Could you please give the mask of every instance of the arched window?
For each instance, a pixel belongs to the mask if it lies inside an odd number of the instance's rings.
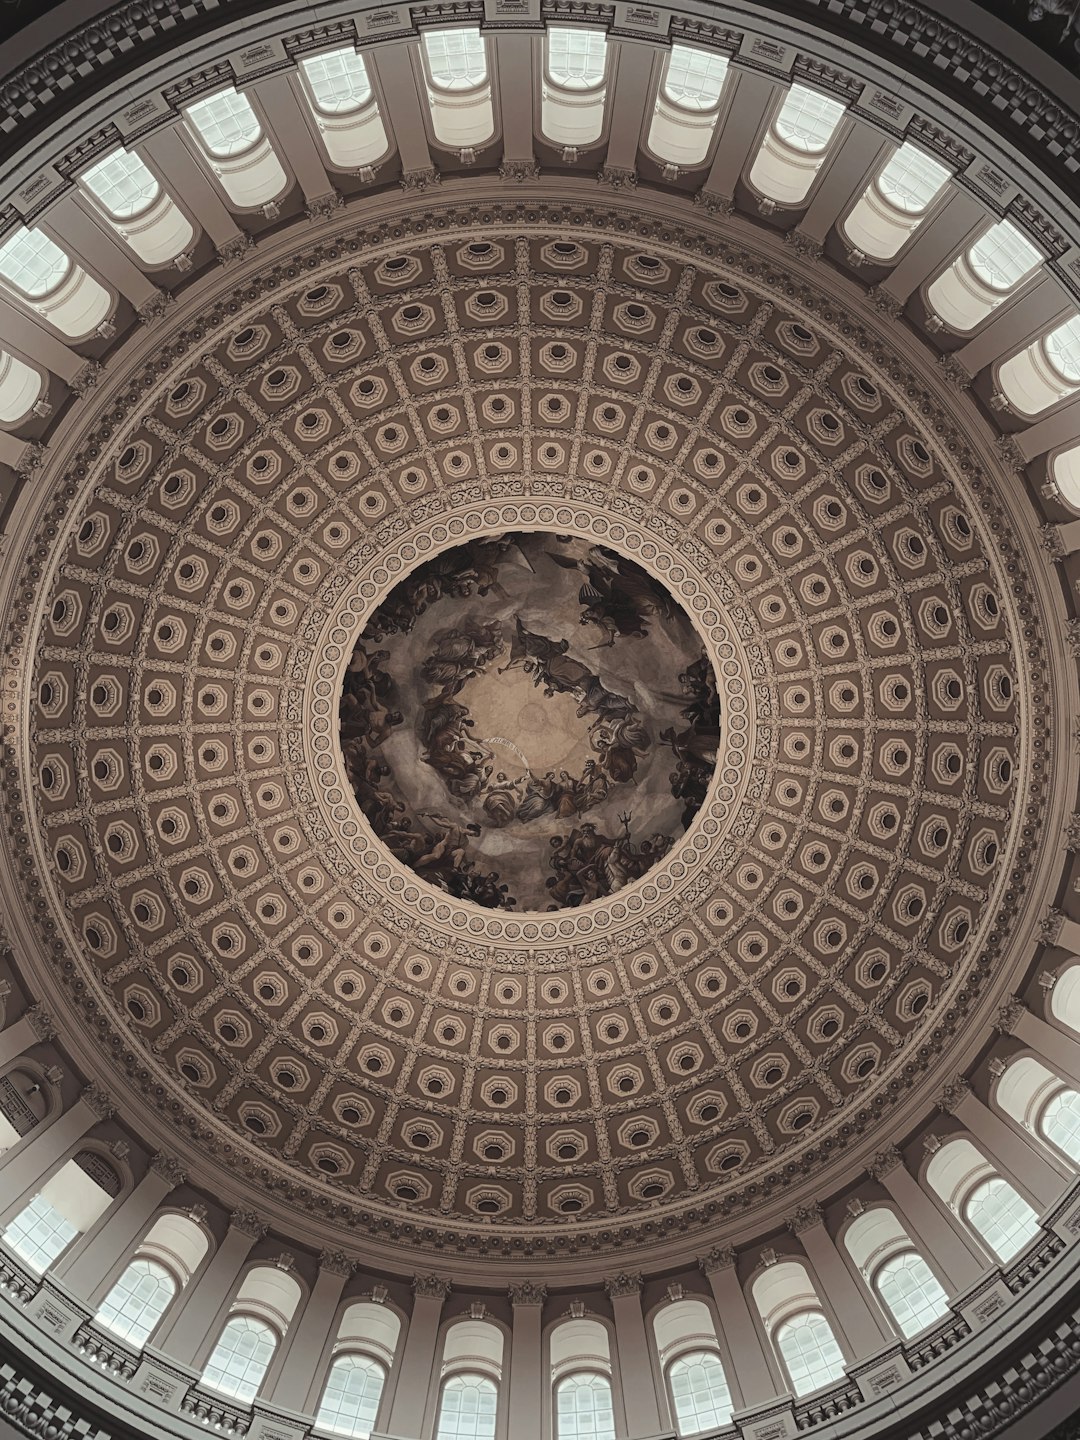
[[[948,169],[910,143],[905,143],[896,150],[875,181],[876,190],[891,206],[907,215],[922,214],[927,210],[951,175]]]
[[[913,145],[905,143],[897,149],[843,222],[843,230],[850,244],[868,256],[880,260],[892,259],[923,221],[929,209],[950,177],[950,171]]]
[[[164,190],[138,154],[119,148],[79,176],[79,183],[88,192],[109,225],[146,264],[161,264],[176,258],[191,244],[195,234],[191,224]]]
[[[552,26],[547,30],[541,100],[541,126],[544,136],[554,144],[572,148],[594,144],[602,135],[606,97],[607,40],[605,31],[596,28]]]
[[[1076,511],[1080,511],[1080,444],[1073,444],[1060,451],[1052,458],[1049,469],[1051,478],[1062,500]]]
[[[317,1413],[316,1428],[360,1440],[367,1440],[374,1426],[386,1378],[386,1371],[377,1361],[365,1355],[354,1353],[337,1355],[332,1363]]]
[[[177,1292],[176,1280],[160,1263],[146,1259],[135,1259],[123,1272],[98,1309],[95,1319],[137,1349],[143,1346],[159,1322]]]
[[[484,42],[479,27],[456,27],[448,29],[424,30],[422,38],[429,82],[434,89],[451,92],[471,90],[484,83],[487,78],[487,62]]]
[[[1038,1231],[1037,1214],[1007,1181],[998,1176],[992,1176],[978,1183],[967,1197],[963,1207],[963,1216],[1003,1263],[1013,1258],[1034,1238]]]
[[[23,361],[4,350],[0,350],[0,423],[12,424],[25,418],[42,395],[43,383],[40,375]],[[5,1145],[5,1138],[0,1125],[0,1153]],[[9,1138],[6,1143],[13,1143]]]
[[[373,91],[363,57],[350,47],[301,60],[301,65],[315,108],[325,115],[343,115],[362,108],[372,99]]]
[[[1001,220],[992,225],[940,276],[928,288],[926,298],[930,308],[955,331],[965,333],[979,324],[1023,284],[1045,258],[1009,220]]]
[[[685,1437],[729,1424],[733,1407],[730,1391],[722,1364],[717,1354],[707,1351],[695,1351],[679,1356],[668,1369],[669,1384],[679,1433]]]
[[[1080,390],[1080,314],[1073,313],[1066,320],[1022,351],[1004,360],[997,373],[997,386],[1020,414],[1032,417]]]
[[[883,1303],[894,1319],[905,1337],[914,1336],[943,1316],[948,1310],[947,1296],[925,1260],[913,1250],[891,1256],[880,1268],[874,1278],[874,1284]]]
[[[615,1440],[614,1416],[610,1381],[603,1374],[578,1372],[565,1377],[558,1382],[555,1393],[556,1429],[556,1440]]]
[[[1040,1128],[1044,1136],[1076,1164],[1080,1166],[1080,1093],[1070,1088],[1066,1088],[1057,1092],[1045,1107],[1040,1118]]]
[[[833,139],[835,131],[845,112],[845,105],[831,97],[799,84],[793,84],[781,104],[762,142],[750,171],[749,182],[762,195],[776,202],[790,206],[801,203],[807,196]]]
[[[41,231],[35,228],[24,228],[17,231],[0,246],[0,275],[25,296],[32,299],[40,299],[56,291],[72,270],[72,263],[67,255]]]
[[[0,279],[29,309],[70,338],[85,338],[106,321],[113,303],[108,291],[78,265],[38,228],[24,228],[18,230],[0,246]]]
[[[231,89],[227,89],[194,103],[186,108],[185,114],[208,153],[217,158],[233,157],[251,149],[262,138],[262,127],[247,97]]]
[[[648,137],[648,148],[660,159],[675,165],[691,166],[703,163],[709,152],[719,116],[720,99],[728,69],[728,58],[716,53],[674,43],[666,63],[664,75],[657,95]]]
[[[1050,332],[1043,340],[1044,351],[1050,364],[1064,382],[1074,387],[1080,384],[1080,315],[1074,315]]]
[[[4,1243],[21,1258],[28,1267],[40,1274],[44,1273],[78,1236],[93,1226],[120,1192],[121,1184],[118,1174],[95,1152],[83,1151],[65,1163],[11,1221],[3,1234]]]
[[[151,208],[161,193],[160,184],[137,154],[118,149],[82,174],[81,181],[92,193],[109,216],[116,219],[130,219],[142,214]]]
[[[782,1322],[776,1331],[775,1340],[795,1394],[801,1396],[844,1378],[844,1357],[826,1317],[821,1311],[805,1311]]]
[[[231,1317],[223,1329],[203,1371],[202,1384],[244,1402],[255,1399],[277,1346],[277,1337],[269,1325],[249,1315],[239,1314]]]
[[[494,1381],[482,1374],[463,1372],[450,1375],[442,1385],[435,1440],[494,1440],[495,1434],[498,1394]]]

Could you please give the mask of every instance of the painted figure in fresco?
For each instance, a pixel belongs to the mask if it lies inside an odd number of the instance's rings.
[[[597,627],[604,637],[596,648],[613,647],[620,636],[644,637],[649,633],[648,618],[657,613],[668,615],[672,613],[672,602],[665,592],[640,569],[600,546],[591,546],[583,558],[565,556],[549,550],[548,556],[564,569],[577,569],[583,578],[578,599],[583,608],[580,624]]]

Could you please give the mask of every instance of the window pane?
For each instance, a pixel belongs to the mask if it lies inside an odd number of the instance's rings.
[[[606,67],[606,33],[598,30],[553,27],[548,30],[547,43],[547,72],[552,83],[567,89],[582,90],[595,87],[603,81]]]
[[[844,1377],[844,1358],[826,1317],[821,1312],[806,1312],[787,1321],[777,1331],[776,1341],[790,1378],[796,1395],[803,1395]]]
[[[362,57],[350,48],[306,59],[301,62],[317,107],[325,113],[344,113],[363,107],[371,97],[372,89]]]
[[[708,1352],[699,1352],[679,1357],[670,1367],[669,1380],[680,1434],[688,1435],[728,1424],[733,1408],[730,1392],[719,1356]]]
[[[950,172],[942,165],[912,145],[904,143],[895,153],[878,177],[877,187],[882,196],[897,209],[908,214],[917,214],[925,211],[950,177]]]
[[[0,274],[30,298],[38,298],[52,292],[71,271],[71,261],[45,234],[35,228],[19,230],[0,247]]]
[[[175,1283],[164,1267],[146,1259],[137,1259],[127,1267],[101,1305],[96,1316],[97,1321],[137,1348],[142,1348],[177,1292]]]
[[[321,1400],[316,1422],[318,1428],[362,1440],[367,1440],[374,1426],[385,1379],[385,1372],[379,1364],[368,1357],[356,1354],[340,1356],[333,1362]]]
[[[791,88],[774,123],[775,132],[780,139],[793,148],[806,153],[820,153],[826,149],[836,127],[844,113],[844,105],[830,97],[795,83]]]
[[[227,1323],[204,1370],[202,1383],[240,1401],[250,1401],[256,1396],[276,1347],[275,1336],[268,1326],[248,1316],[236,1316]]]
[[[1044,1135],[1075,1162],[1080,1165],[1080,1093],[1074,1090],[1067,1089],[1058,1093],[1047,1105],[1042,1116],[1041,1125]]]
[[[971,1193],[964,1208],[965,1218],[982,1237],[1002,1262],[1008,1261],[1027,1245],[1038,1231],[1037,1215],[1023,1198],[1005,1181],[998,1176],[980,1183]]]
[[[675,44],[672,48],[665,75],[664,92],[668,99],[686,109],[698,111],[710,110],[719,100],[728,69],[727,57],[681,45]]]
[[[10,1222],[3,1235],[4,1243],[34,1271],[42,1275],[57,1257],[73,1242],[80,1232],[39,1194]]]
[[[443,1385],[436,1436],[436,1440],[494,1440],[497,1404],[497,1392],[495,1384],[488,1378],[474,1374],[452,1375]]]
[[[1006,291],[1012,289],[1045,258],[1010,222],[1003,220],[992,226],[967,252],[968,261],[974,274],[992,289]]]
[[[247,149],[259,139],[261,130],[257,117],[246,97],[232,90],[226,90],[189,106],[186,114],[196,129],[210,154],[221,157],[237,154]]]
[[[94,195],[110,215],[118,219],[131,218],[148,210],[160,193],[160,185],[138,155],[119,149],[82,175],[82,182]]]
[[[437,88],[452,91],[470,89],[482,83],[486,78],[487,70],[484,43],[478,28],[457,28],[449,30],[424,31],[423,42],[432,84]]]
[[[948,1307],[947,1296],[923,1258],[914,1252],[908,1252],[889,1259],[876,1276],[876,1284],[884,1303],[893,1316],[906,1338],[915,1335],[946,1313]]]
[[[580,1374],[570,1376],[559,1382],[556,1393],[556,1412],[557,1440],[615,1440],[614,1419],[610,1383],[606,1377],[596,1374]]]
[[[1065,382],[1073,384],[1080,383],[1080,315],[1075,315],[1045,337],[1043,343],[1046,354],[1051,364]]]

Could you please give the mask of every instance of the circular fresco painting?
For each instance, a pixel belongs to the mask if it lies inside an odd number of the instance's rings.
[[[434,886],[488,908],[552,910],[597,900],[633,882],[661,859],[689,825],[705,797],[716,760],[720,718],[715,674],[689,619],[663,586],[630,560],[583,540],[535,532],[483,538],[441,554],[405,578],[376,610],[356,644],[343,680],[339,735],[353,790],[375,833],[401,862]]]

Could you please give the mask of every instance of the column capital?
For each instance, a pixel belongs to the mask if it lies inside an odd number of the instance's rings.
[[[56,1025],[51,1014],[39,1003],[30,1006],[26,1012],[26,1020],[39,1040],[45,1041],[54,1039],[58,1033]]]
[[[431,1298],[441,1300],[445,1300],[451,1289],[450,1281],[432,1274],[418,1274],[413,1277],[412,1285],[414,1296],[418,1298]]]
[[[111,1096],[100,1086],[93,1084],[88,1086],[81,1092],[80,1099],[88,1105],[98,1119],[106,1119],[113,1115],[115,1111]]]
[[[352,1275],[355,1268],[355,1262],[342,1251],[338,1250],[325,1250],[320,1253],[319,1260],[319,1269],[332,1275],[347,1279]]]
[[[880,1182],[886,1175],[903,1166],[903,1158],[899,1149],[893,1145],[878,1151],[867,1164],[867,1171],[872,1178]]]
[[[1036,937],[1039,943],[1046,945],[1055,945],[1058,941],[1066,918],[1062,912],[1054,907],[1050,907],[1046,915],[1040,923]]]
[[[150,1170],[166,1181],[173,1188],[183,1183],[186,1179],[186,1173],[178,1159],[174,1156],[166,1152],[159,1152],[153,1156],[150,1162]]]
[[[960,1075],[956,1075],[944,1085],[936,1101],[937,1108],[946,1113],[953,1113],[962,1102],[973,1094],[971,1087],[966,1078]]]
[[[995,1017],[994,1026],[996,1030],[1003,1034],[1011,1034],[1026,1009],[1024,1004],[1017,996],[1008,996],[1000,1006]]]
[[[547,1290],[545,1284],[528,1281],[510,1284],[508,1291],[513,1306],[542,1306],[547,1297]]]
[[[243,1210],[237,1210],[230,1213],[229,1220],[229,1226],[253,1240],[259,1240],[267,1234],[268,1224],[262,1217],[251,1211]]]
[[[605,1291],[610,1299],[616,1299],[639,1295],[642,1287],[642,1279],[641,1274],[624,1272],[605,1280]]]
[[[730,1246],[714,1247],[698,1259],[699,1268],[706,1276],[723,1269],[734,1268],[736,1261],[736,1251]]]
[[[816,1202],[812,1202],[806,1205],[798,1207],[786,1220],[787,1228],[795,1235],[799,1235],[812,1228],[823,1223],[823,1216],[821,1206]]]

